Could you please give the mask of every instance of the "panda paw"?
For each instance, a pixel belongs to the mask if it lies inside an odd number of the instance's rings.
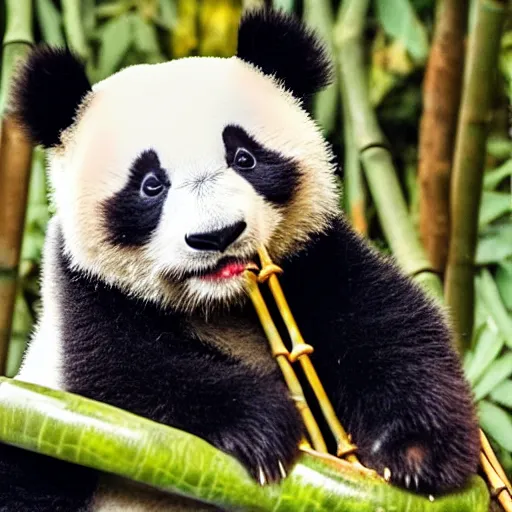
[[[410,439],[405,438],[398,442],[384,443],[375,441],[369,450],[359,449],[359,456],[362,463],[378,472],[387,480],[394,484],[409,490],[425,494],[439,494],[462,486],[470,475],[476,471],[478,456],[469,444],[465,446],[446,440],[443,444],[442,440]]]
[[[285,478],[299,453],[299,444],[303,434],[303,424],[295,404],[285,395],[275,396],[266,401],[262,400],[259,408],[256,402],[248,406],[247,415],[234,421],[230,427],[224,429],[213,440],[214,445],[237,458],[248,470],[253,477],[262,485],[276,483]]]

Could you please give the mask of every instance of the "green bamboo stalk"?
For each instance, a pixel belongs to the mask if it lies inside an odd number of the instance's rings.
[[[333,28],[334,18],[330,0],[304,0],[303,9],[303,16],[304,20],[309,27],[313,28],[324,42],[329,53],[334,57],[333,36]],[[333,131],[335,126],[338,108],[338,92],[337,77],[335,73],[333,83],[315,96],[313,107],[313,114],[315,119],[322,128],[325,135],[329,134]]]
[[[29,50],[33,42],[32,31],[32,0],[6,0],[6,29],[3,42],[2,73],[0,87],[0,217],[0,373],[4,375],[13,316],[18,278],[18,271],[29,182],[32,147],[26,135],[18,126],[8,108],[8,98],[12,75]]]
[[[434,272],[423,249],[410,219],[405,199],[401,190],[393,164],[391,154],[378,124],[376,116],[370,104],[364,63],[363,42],[363,32],[369,0],[345,0],[340,9],[335,30],[335,41],[338,51],[343,100],[350,116],[354,137],[354,143],[358,150],[369,186],[385,235],[398,262],[406,273],[413,278],[432,295],[441,299],[442,289],[440,281]]]
[[[88,60],[90,53],[82,23],[81,0],[61,0],[64,28],[69,47],[80,57],[86,61]]]
[[[450,205],[451,225],[449,251],[445,285],[446,301],[452,313],[457,335],[458,348],[463,352],[470,347],[474,317],[474,271],[479,211],[483,181],[484,162],[491,103],[494,91],[498,57],[503,26],[508,12],[506,0],[478,0],[475,25],[470,34],[461,105],[455,147]]]
[[[350,110],[344,99],[348,93],[342,89],[345,87],[345,81],[340,80],[339,85],[340,97],[342,105],[343,123],[344,151],[344,204],[347,215],[353,225],[354,229],[363,235],[367,235],[368,231],[368,225],[366,215],[366,205],[367,201],[359,153],[354,137],[353,122]],[[341,73],[342,59],[338,59],[337,66],[339,76]],[[362,31],[362,27],[357,29]]]
[[[400,489],[389,484],[375,474],[359,469],[346,461],[308,451],[303,454],[288,476],[278,485],[260,486],[235,459],[195,436],[151,421],[113,407],[72,394],[48,389],[0,377],[0,441],[67,461],[121,476],[156,488],[217,506],[224,510],[292,512],[374,512],[380,510],[407,510],[411,512],[488,512],[489,494],[481,478],[473,476],[464,488],[454,493],[433,499]]]

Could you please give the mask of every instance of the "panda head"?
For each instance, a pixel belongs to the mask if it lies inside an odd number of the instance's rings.
[[[14,90],[14,111],[34,140],[48,149],[50,179],[66,252],[74,267],[142,299],[182,309],[232,302],[243,296],[242,266],[254,259],[259,246],[265,245],[276,262],[302,248],[312,235],[325,229],[338,208],[331,153],[321,134],[302,106],[304,100],[329,83],[330,65],[322,45],[299,21],[275,11],[259,11],[247,14],[240,23],[237,55],[230,58],[186,58],[159,64],[131,66],[91,87],[80,62],[67,50],[36,48],[20,72]]]

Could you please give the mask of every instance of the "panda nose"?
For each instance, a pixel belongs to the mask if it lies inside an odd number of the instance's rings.
[[[239,221],[239,222],[218,230],[205,233],[198,233],[184,236],[186,242],[192,249],[207,251],[218,251],[223,252],[236,240],[237,240],[246,228],[247,224],[243,221]]]

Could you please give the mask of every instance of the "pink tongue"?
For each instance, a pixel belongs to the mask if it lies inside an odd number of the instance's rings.
[[[245,269],[245,265],[242,263],[230,263],[221,268],[220,270],[214,273],[205,276],[209,279],[223,279],[232,277],[241,274]]]

